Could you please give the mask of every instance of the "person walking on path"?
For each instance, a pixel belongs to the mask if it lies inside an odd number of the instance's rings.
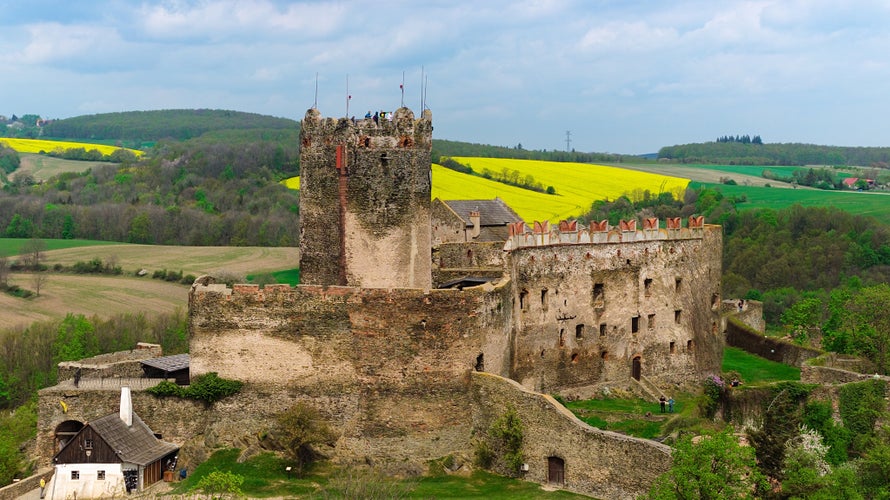
[[[666,398],[662,395],[659,399],[660,405],[660,409],[661,413],[665,413]]]
[[[46,483],[45,478],[41,478],[39,483],[40,491],[40,498],[43,499],[45,495],[45,491]]]
[[[673,413],[674,409],[674,404],[675,402],[673,398],[671,396],[668,400],[669,413]]]

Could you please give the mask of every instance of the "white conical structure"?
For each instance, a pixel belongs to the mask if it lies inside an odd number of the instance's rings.
[[[128,427],[132,426],[133,420],[133,413],[131,393],[129,387],[125,386],[121,388],[121,395],[119,417]]]

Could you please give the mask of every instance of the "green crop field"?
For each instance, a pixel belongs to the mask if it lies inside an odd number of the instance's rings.
[[[704,183],[704,186],[720,190],[726,196],[745,196],[748,200],[738,206],[740,210],[762,208],[779,209],[784,208],[797,204],[804,206],[829,206],[838,208],[852,214],[872,216],[886,220],[890,215],[890,193],[880,192],[831,191],[812,189],[782,189],[754,186],[711,184]],[[693,187],[699,184],[693,183]]]
[[[525,221],[546,220],[554,222],[579,216],[588,211],[593,201],[605,199],[614,199],[623,195],[635,198],[647,190],[656,195],[662,192],[670,192],[679,196],[689,183],[688,179],[601,165],[574,163],[486,158],[454,157],[455,161],[473,168],[474,172],[481,173],[487,170],[497,175],[504,171],[517,171],[521,180],[529,176],[536,182],[555,189],[556,195],[549,195],[511,186],[501,183],[435,166],[433,172],[433,196],[443,199],[488,199],[498,196],[514,209]]]

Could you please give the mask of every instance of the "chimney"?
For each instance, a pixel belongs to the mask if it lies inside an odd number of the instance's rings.
[[[121,388],[121,395],[119,417],[129,427],[131,427],[133,422],[133,415],[132,402],[130,388],[126,386]]]
[[[480,235],[481,229],[481,215],[478,210],[474,210],[469,213],[470,222],[473,224],[473,228],[470,233],[470,239],[475,239]]]

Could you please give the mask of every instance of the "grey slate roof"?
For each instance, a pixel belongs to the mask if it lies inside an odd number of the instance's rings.
[[[189,354],[178,354],[175,355],[152,358],[141,361],[141,364],[147,366],[152,367],[167,372],[173,372],[189,368],[190,357]]]
[[[480,224],[482,227],[489,226],[503,226],[509,223],[519,222],[523,220],[507,205],[499,198],[494,199],[480,200],[443,200],[443,202],[457,214],[460,218],[464,220],[467,226],[472,226],[469,215],[471,211],[480,211]]]
[[[157,439],[149,427],[134,412],[133,417],[133,425],[129,427],[121,420],[118,414],[111,414],[91,422],[87,424],[97,432],[124,462],[132,463],[142,466],[149,464],[179,449],[176,445]]]

